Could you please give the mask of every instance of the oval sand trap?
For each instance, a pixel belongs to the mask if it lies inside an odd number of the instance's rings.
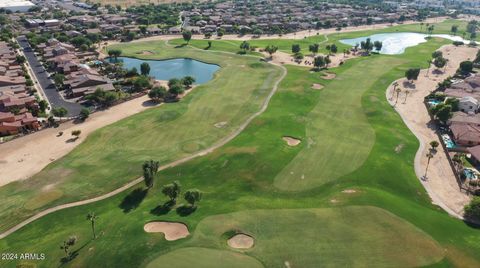
[[[316,83],[315,83],[313,84],[312,85],[312,89],[314,89],[319,90],[324,88],[324,86],[320,84]]]
[[[289,146],[296,146],[300,144],[302,140],[294,138],[289,136],[285,136],[284,135],[283,140],[286,141]]]
[[[332,73],[325,72],[322,77],[323,79],[328,80],[334,79],[336,76],[336,74]]]
[[[241,234],[237,234],[230,238],[227,242],[230,247],[237,249],[248,249],[253,247],[254,243],[254,238],[248,235],[239,233]]]
[[[144,230],[148,233],[156,233],[161,232],[165,234],[165,239],[169,241],[172,241],[187,237],[189,234],[188,228],[185,224],[176,222],[162,222],[158,221],[156,222],[150,222],[144,225]]]

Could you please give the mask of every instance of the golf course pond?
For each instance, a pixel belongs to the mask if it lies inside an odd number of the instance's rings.
[[[386,54],[391,55],[400,54],[404,53],[406,48],[415,46],[421,43],[427,42],[426,38],[430,35],[418,33],[403,32],[401,33],[386,33],[376,34],[368,36],[356,38],[348,39],[343,39],[339,41],[342,43],[348,45],[354,46],[364,41],[368,38],[370,38],[372,42],[379,41],[383,43],[382,49],[379,52],[382,54]],[[468,43],[471,41],[465,40],[459,36],[454,36],[446,34],[432,34],[431,37],[437,37],[447,39],[454,41],[462,41]]]
[[[108,58],[109,62],[122,62],[124,68],[129,69],[134,67],[140,72],[140,66],[143,62],[147,62],[150,66],[150,76],[151,76],[158,80],[168,80],[174,78],[180,79],[186,76],[191,76],[195,78],[195,84],[203,84],[209,81],[213,78],[215,72],[220,69],[220,66],[186,58],[182,58],[165,60],[147,60],[125,57],[119,57],[115,60],[114,58]]]

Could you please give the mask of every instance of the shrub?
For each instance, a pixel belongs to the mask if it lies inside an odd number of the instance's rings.
[[[476,196],[471,200],[469,204],[464,207],[464,214],[465,218],[475,220],[480,220],[480,197]]]

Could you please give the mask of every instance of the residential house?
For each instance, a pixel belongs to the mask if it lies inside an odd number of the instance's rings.
[[[39,129],[40,125],[36,117],[35,117],[30,113],[26,113],[18,115],[14,115],[13,113],[7,112],[0,112],[0,135],[12,135],[20,133],[27,131],[34,131]]]
[[[470,96],[465,96],[467,97],[462,97],[459,101],[459,110],[465,113],[476,113],[479,107],[479,101],[476,99]]]

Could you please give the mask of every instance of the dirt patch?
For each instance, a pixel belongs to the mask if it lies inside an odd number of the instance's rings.
[[[336,74],[332,73],[327,73],[327,72],[323,74],[322,77],[323,79],[330,80],[335,78],[336,76]]]
[[[235,235],[229,239],[228,238],[227,244],[231,247],[237,249],[248,249],[253,247],[254,245],[254,238],[248,235],[239,233]]]
[[[322,85],[317,83],[313,83],[311,88],[317,90],[323,89],[325,87]]]
[[[155,53],[151,51],[144,50],[140,52],[137,54],[146,55],[154,55]]]
[[[342,193],[350,194],[358,192],[356,190],[352,189],[345,189],[347,190],[343,190]]]
[[[216,123],[213,125],[217,128],[223,128],[227,126],[228,122],[224,121]]]
[[[291,147],[299,145],[301,142],[301,140],[299,139],[294,138],[289,136],[285,136],[282,138],[286,143],[287,141],[288,146],[293,146]]]
[[[397,154],[401,152],[403,150],[404,146],[403,142],[402,144],[400,144],[395,147],[395,151]]]
[[[160,232],[165,234],[165,239],[168,241],[172,241],[187,237],[190,234],[186,225],[182,223],[174,222],[164,222],[159,221],[155,222],[150,222],[144,225],[144,228],[145,232],[150,233],[156,233]]]
[[[27,202],[26,202],[24,206],[26,209],[33,210],[41,207],[62,197],[64,193],[60,190],[56,189],[50,189],[52,190],[43,191],[39,193],[32,198]]]

